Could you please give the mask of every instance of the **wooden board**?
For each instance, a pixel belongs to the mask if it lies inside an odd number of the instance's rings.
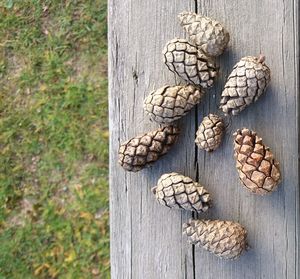
[[[126,278],[220,278],[224,279],[239,278],[293,279],[299,277],[299,194],[298,131],[299,107],[298,26],[299,6],[297,0],[251,0],[220,0],[216,1],[172,0],[109,0],[109,90],[110,118],[110,213],[111,235],[111,273],[113,279]],[[149,121],[142,108],[143,101],[150,91],[166,84],[179,84],[179,80],[169,73],[162,62],[161,50],[169,39],[185,36],[177,20],[177,14],[184,10],[196,11],[215,18],[224,23],[232,36],[228,51],[218,59],[221,71],[217,84],[207,95],[204,101],[180,122],[183,132],[179,142],[171,152],[152,167],[137,173],[127,173],[117,164],[117,152],[120,143],[136,135],[157,128],[156,124]],[[186,240],[181,234],[182,223],[193,215],[188,212],[169,210],[156,203],[150,190],[162,173],[177,171],[200,181],[213,194],[214,206],[208,213],[198,217],[227,219],[241,222],[247,229],[252,249],[235,262],[223,261],[204,251],[185,244]],[[211,112],[221,113],[217,108],[224,82],[234,63],[244,56],[263,53],[272,71],[272,82],[266,94],[254,105],[229,121],[225,140],[220,149],[211,154],[196,150],[193,143],[196,129],[203,116]],[[231,134],[240,127],[246,127],[256,130],[273,151],[280,162],[284,180],[278,191],[267,197],[253,196],[241,187],[234,166]]]

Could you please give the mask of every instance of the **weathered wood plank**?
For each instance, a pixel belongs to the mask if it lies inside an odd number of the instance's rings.
[[[226,140],[221,148],[212,154],[198,153],[199,171],[199,180],[203,182],[214,195],[215,207],[209,214],[213,218],[219,218],[239,221],[248,229],[250,245],[252,249],[237,262],[224,262],[202,251],[196,250],[195,256],[196,268],[195,276],[198,278],[205,273],[204,278],[297,278],[298,256],[299,244],[296,240],[299,233],[299,219],[296,212],[299,208],[298,163],[297,153],[298,139],[297,115],[299,107],[298,102],[298,42],[295,36],[299,31],[296,22],[298,8],[297,1],[272,0],[260,1],[241,0],[237,1],[202,1],[198,0],[198,12],[218,19],[226,25],[231,35],[230,47],[226,54],[220,57],[221,74],[219,85],[213,88],[210,97],[199,113],[199,120],[205,114],[212,111],[216,112],[225,76],[230,73],[230,69],[242,56],[264,54],[272,73],[271,86],[261,100],[246,110],[237,117],[233,117],[227,132]],[[277,192],[267,197],[258,197],[249,193],[242,188],[238,180],[236,171],[233,167],[234,163],[232,147],[232,133],[238,128],[246,127],[256,130],[273,151],[281,164],[283,176],[283,182]]]
[[[299,249],[298,236],[299,232],[298,147],[299,72],[298,63],[298,2],[279,0],[253,1],[241,0],[197,1],[199,12],[216,18],[225,23],[231,34],[230,48],[220,59],[221,73],[217,86],[213,88],[199,107],[181,121],[183,134],[177,146],[164,158],[152,167],[137,174],[125,173],[117,164],[117,151],[119,143],[137,134],[158,127],[154,123],[150,123],[142,108],[143,99],[151,90],[167,83],[174,84],[174,76],[167,72],[162,62],[161,50],[168,39],[183,35],[176,18],[177,13],[183,10],[195,10],[195,0],[183,1],[178,0],[166,1],[127,0],[123,1],[109,0],[109,12],[110,140],[110,184],[111,252],[112,278],[281,278],[299,278]],[[164,209],[155,202],[150,191],[161,174],[169,171],[177,171],[198,179],[213,193],[215,207],[205,217],[228,219],[239,221],[248,228],[250,244],[253,249],[236,262],[224,262],[203,251],[188,246],[181,234],[181,225],[192,214]],[[233,118],[228,128],[226,139],[219,150],[211,154],[195,150],[193,142],[196,128],[203,116],[211,112],[217,112],[217,106],[225,77],[239,58],[246,55],[255,55],[261,52],[266,55],[268,64],[272,71],[272,83],[266,95],[257,103],[237,117]],[[284,180],[279,190],[269,197],[257,197],[249,194],[240,186],[234,166],[231,135],[234,130],[244,126],[255,129],[272,149],[281,163]]]
[[[110,191],[111,227],[111,262],[112,278],[183,278],[187,276],[191,279],[193,270],[190,266],[192,262],[191,247],[187,246],[181,235],[182,221],[187,219],[188,213],[183,213],[166,209],[156,203],[150,189],[157,181],[159,176],[165,172],[176,171],[194,175],[193,167],[195,156],[193,141],[195,126],[194,118],[190,115],[183,122],[182,136],[179,143],[166,157],[149,169],[144,170],[138,173],[127,173],[117,165],[117,151],[120,143],[131,137],[159,126],[150,122],[143,112],[142,104],[145,97],[152,90],[168,83],[175,84],[174,76],[168,72],[162,61],[162,48],[168,40],[183,34],[176,17],[179,12],[186,9],[194,10],[195,1],[160,1],[131,0],[119,1],[111,0],[109,5],[110,75]]]

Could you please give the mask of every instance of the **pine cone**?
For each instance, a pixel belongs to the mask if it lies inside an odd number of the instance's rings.
[[[151,119],[159,123],[170,123],[175,121],[179,119],[190,111],[196,104],[200,102],[203,92],[191,85],[186,85],[184,86],[165,86],[155,91],[151,92],[144,102],[144,109],[149,115]]]
[[[183,79],[192,84],[200,86],[204,88],[208,88],[213,85],[214,79],[217,74],[217,70],[214,62],[200,50],[199,50],[194,46],[190,44],[187,40],[183,39],[174,39],[167,43],[163,51],[164,57],[164,61],[167,66],[169,70],[179,75]]]
[[[218,115],[210,114],[208,116],[204,117],[197,131],[196,136],[195,142],[200,149],[203,149],[209,152],[216,150],[219,146],[221,144],[224,133],[225,127],[224,123],[222,117],[221,119]]]
[[[195,182],[190,178],[173,172],[174,173],[170,173],[162,175],[158,181],[157,186],[153,187],[152,191],[155,195],[159,203],[168,207],[173,208],[178,208],[187,210],[191,210],[197,212],[204,212],[211,206],[211,201],[209,193],[199,183]]]
[[[194,220],[190,219],[188,223],[183,224],[183,232],[187,237],[189,243],[203,248],[208,251],[223,259],[237,259],[247,247],[247,232],[240,224],[228,221],[212,220]]]
[[[256,194],[263,195],[274,191],[279,183],[281,175],[279,168],[279,164],[275,159],[269,148],[264,145],[261,138],[258,137],[256,133],[245,128],[241,130],[238,130],[233,134],[234,138],[234,156],[236,160],[236,165],[239,175],[241,181],[248,190]]]
[[[178,15],[181,25],[187,33],[192,44],[196,46],[209,56],[218,56],[222,54],[227,46],[230,39],[229,33],[219,22],[208,17],[203,16],[192,12],[183,12]]]
[[[248,106],[252,103],[257,101],[258,99],[265,91],[270,81],[270,70],[264,62],[265,58],[262,56],[258,58],[249,56],[243,58],[234,66],[233,70],[229,76],[227,82],[223,91],[220,106],[224,113],[227,114],[237,115]]]
[[[126,170],[135,172],[139,171],[145,167],[158,160],[162,156],[168,152],[177,139],[179,134],[179,128],[172,126],[166,126],[157,130],[149,132],[143,135],[137,136],[127,141],[122,144],[119,149],[119,164]]]

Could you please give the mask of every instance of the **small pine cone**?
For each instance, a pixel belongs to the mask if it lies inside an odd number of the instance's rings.
[[[269,148],[265,146],[260,137],[258,137],[256,133],[245,128],[243,130],[238,130],[233,134],[234,138],[234,156],[236,160],[236,165],[240,179],[244,186],[250,191],[255,194],[262,195],[273,192],[277,187],[280,181],[281,176],[279,168],[279,163],[275,160],[273,155]]]
[[[158,181],[157,186],[153,187],[152,191],[155,195],[159,203],[168,207],[173,208],[177,208],[199,212],[205,212],[211,206],[211,201],[209,193],[199,183],[195,182],[190,178],[173,172],[174,173],[170,173],[162,175]]]
[[[127,141],[122,144],[119,149],[119,163],[125,170],[130,171],[136,172],[140,170],[158,160],[161,156],[165,155],[176,141],[180,132],[178,128],[173,126],[166,126],[157,130],[149,132],[143,135],[137,136]]]
[[[173,39],[167,43],[163,51],[164,57],[164,62],[170,70],[188,82],[197,86],[198,85],[204,88],[208,88],[212,86],[215,78],[217,74],[217,70],[214,62],[200,50],[199,50],[194,46],[190,44],[187,40],[183,39]]]
[[[221,23],[208,17],[203,16],[192,12],[183,12],[178,15],[181,25],[187,33],[192,44],[196,46],[209,56],[215,57],[221,55],[224,51],[227,46],[230,39],[230,36],[227,30],[223,27]]]
[[[197,131],[196,136],[195,142],[200,149],[203,149],[209,152],[216,150],[220,145],[224,134],[225,127],[222,117],[221,119],[218,115],[210,114],[208,116],[204,117]]]
[[[264,61],[266,59],[262,56],[258,57],[260,58],[248,56],[243,58],[234,66],[233,70],[229,76],[224,89],[222,93],[222,97],[220,103],[220,107],[226,115],[228,114],[237,115],[248,106],[252,103],[257,101],[260,96],[264,93],[270,81],[270,70]]]
[[[183,232],[187,237],[189,243],[203,248],[208,251],[223,259],[237,259],[247,247],[247,232],[240,224],[229,221],[211,220],[194,220],[190,219],[188,223],[183,224]]]
[[[165,123],[165,124],[173,122],[179,119],[190,111],[196,104],[200,102],[201,97],[203,96],[203,92],[191,85],[187,85],[183,86],[165,86],[155,91],[151,92],[144,102],[144,109],[149,115],[151,119],[159,123]]]

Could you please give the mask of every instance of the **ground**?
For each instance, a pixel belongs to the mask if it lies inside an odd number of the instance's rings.
[[[106,0],[0,0],[0,206],[0,278],[109,278],[108,196],[108,144],[106,54]]]

